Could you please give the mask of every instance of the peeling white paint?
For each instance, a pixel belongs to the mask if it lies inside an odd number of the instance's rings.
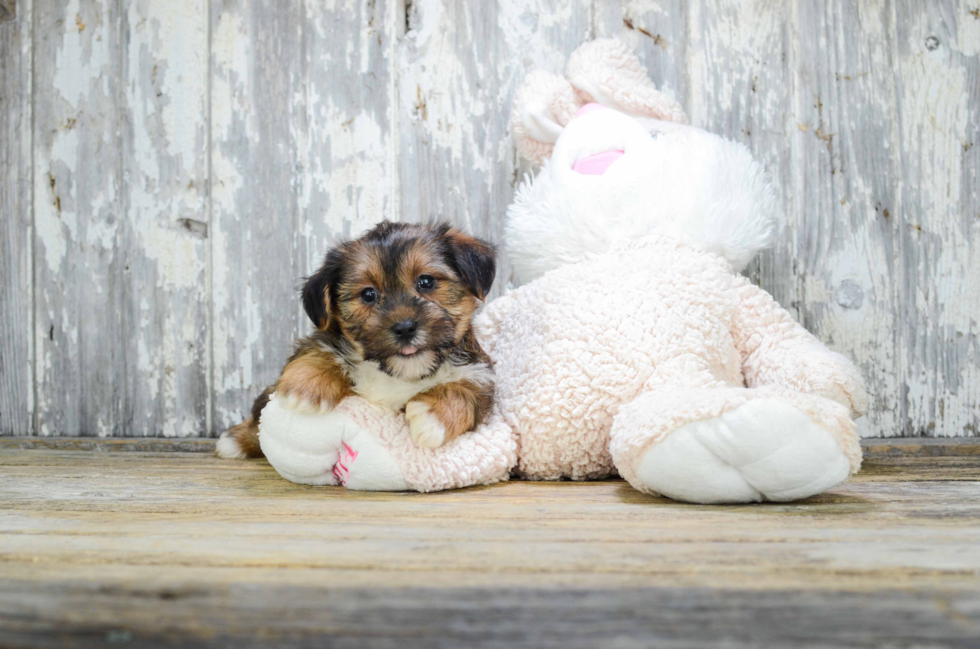
[[[699,3],[690,3],[690,62],[688,67],[691,77],[692,97],[688,112],[693,124],[703,124],[708,113],[730,112],[740,97],[736,93],[744,90],[743,79],[734,73],[738,70],[750,70],[757,75],[763,63],[759,52],[771,52],[769,41],[779,38],[786,21],[786,7],[784,3],[755,0],[738,6],[720,7],[706,7]],[[737,60],[737,65],[724,65]],[[699,27],[708,26],[703,32]],[[672,35],[676,41],[680,35]]]
[[[977,13],[980,9],[976,4],[961,0],[957,8],[956,25],[956,38],[952,45],[955,50],[967,56],[975,56],[980,54],[980,17]]]
[[[259,339],[262,328],[262,313],[259,305],[253,297],[251,287],[246,285],[244,300],[244,331],[236,331],[235,344],[241,348],[238,357],[240,373],[237,377],[233,374],[226,378],[225,389],[231,389],[239,386],[248,389],[260,388],[253,381],[252,352],[255,344]],[[234,378],[238,378],[238,385],[234,384]],[[231,385],[226,381],[232,380]]]
[[[91,23],[101,22],[106,8],[96,1],[86,9],[94,9],[93,13],[82,13],[78,0],[69,0],[63,14],[70,22],[66,21],[63,35],[54,64],[53,86],[74,110],[78,110],[93,91],[98,90],[104,95],[108,95],[107,79],[103,74],[102,66],[89,64],[111,60],[112,54],[109,40],[96,35],[95,24]],[[87,29],[83,29],[78,25],[79,21],[86,25]]]
[[[477,141],[474,130],[475,123],[488,118],[488,105],[480,98],[484,91],[473,86],[469,75],[459,73],[466,65],[456,54],[454,29],[449,27],[445,8],[439,0],[420,0],[417,7],[412,8],[420,18],[420,25],[405,37],[411,45],[411,55],[404,58],[401,67],[407,74],[401,75],[400,96],[405,113],[414,115],[415,121],[424,122],[427,135],[435,145],[447,151],[454,162],[464,161],[475,170],[488,171],[489,160],[479,154],[486,143]],[[473,24],[459,21],[455,28],[471,29]],[[466,11],[467,5],[461,4],[455,7],[455,11]]]
[[[156,262],[157,274],[157,286],[166,289],[188,289],[200,287],[205,269],[203,257],[199,252],[196,240],[183,232],[150,224],[142,238],[142,248],[145,255]]]
[[[408,34],[398,4],[334,0],[300,9],[183,0],[118,3],[69,1],[65,7],[36,6],[32,22],[46,39],[35,51],[33,189],[37,286],[33,328],[38,434],[120,434],[120,426],[148,426],[151,434],[188,435],[202,432],[201,403],[207,400],[215,429],[236,421],[281,365],[290,332],[308,327],[292,289],[337,238],[356,235],[382,218],[449,218],[495,239],[520,166],[509,133],[510,100],[524,74],[538,67],[561,73],[570,52],[586,37],[619,35],[634,47],[664,90],[677,93],[694,121],[745,142],[774,173],[791,225],[757,271],[765,284],[834,348],[854,358],[870,380],[875,408],[861,425],[865,435],[976,433],[980,414],[980,219],[966,211],[976,204],[980,111],[974,100],[980,71],[980,23],[967,3],[938,17],[929,8],[876,1],[831,7],[810,3],[654,0],[560,3],[525,0],[493,5],[426,0],[412,2]],[[127,408],[136,420],[121,423]]]

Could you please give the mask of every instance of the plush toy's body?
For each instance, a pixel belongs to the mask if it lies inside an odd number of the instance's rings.
[[[571,59],[569,74],[576,86],[540,72],[519,94],[514,130],[525,156],[547,159],[540,173],[522,187],[508,215],[506,244],[521,286],[489,304],[475,322],[478,337],[495,364],[498,405],[488,424],[435,451],[413,447],[401,414],[352,398],[327,415],[305,416],[280,408],[274,398],[261,416],[260,441],[269,461],[288,479],[316,484],[345,484],[348,488],[436,490],[504,480],[513,472],[528,479],[591,479],[620,474],[639,490],[693,502],[741,502],[800,499],[837,485],[860,467],[860,451],[852,419],[866,407],[862,382],[853,365],[808,334],[766,293],[735,273],[771,240],[779,214],[768,179],[743,146],[679,123],[683,113],[638,76],[639,63],[616,42],[598,41],[582,47]],[[600,99],[617,110],[583,104]]]
[[[727,260],[668,235],[657,234],[584,262],[566,265],[492,303],[477,323],[479,334],[496,365],[500,413],[518,434],[518,473],[531,479],[599,478],[618,473],[640,490],[695,501],[787,500],[820,492],[841,482],[860,465],[860,452],[850,418],[853,394],[860,400],[860,387],[846,360],[823,347],[762,291],[733,273]]]

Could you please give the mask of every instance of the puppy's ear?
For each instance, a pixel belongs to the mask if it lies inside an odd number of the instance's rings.
[[[329,326],[330,320],[332,300],[331,292],[332,288],[339,280],[343,257],[343,252],[339,247],[327,252],[324,262],[318,271],[307,278],[302,289],[302,299],[304,308],[308,316],[316,327],[321,330],[325,330]]]
[[[493,245],[485,241],[468,235],[455,228],[444,226],[442,235],[447,242],[452,265],[459,274],[463,284],[480,300],[484,300],[490,290],[494,280],[496,271],[496,251]]]

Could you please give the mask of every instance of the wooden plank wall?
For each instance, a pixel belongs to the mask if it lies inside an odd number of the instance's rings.
[[[0,29],[0,435],[188,436],[217,433],[241,416],[250,399],[276,376],[292,339],[308,327],[293,291],[334,240],[358,233],[383,217],[413,221],[443,217],[500,242],[503,213],[526,166],[515,153],[508,126],[511,98],[523,75],[538,67],[560,72],[573,48],[592,37],[619,36],[635,49],[657,83],[682,101],[694,123],[746,143],[774,174],[789,220],[778,244],[748,271],[819,337],[860,364],[873,395],[873,410],[862,424],[866,436],[976,436],[980,422],[980,8],[975,0],[888,1],[642,0],[304,0],[286,4],[269,0],[7,0]],[[495,295],[507,285],[509,270],[504,259]]]
[[[0,434],[30,434],[34,432],[33,327],[33,233],[31,177],[32,121],[32,59],[31,34],[32,14],[29,6],[0,3],[0,72]]]

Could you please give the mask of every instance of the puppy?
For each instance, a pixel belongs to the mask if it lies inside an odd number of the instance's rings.
[[[404,408],[412,439],[420,447],[435,448],[478,426],[488,414],[493,403],[494,383],[490,359],[480,347],[470,326],[473,314],[490,289],[496,272],[495,247],[447,225],[428,226],[384,221],[360,238],[343,244],[329,251],[321,268],[306,280],[302,293],[303,307],[317,329],[312,335],[298,341],[277,382],[255,399],[249,419],[223,433],[217,444],[218,455],[231,458],[262,457],[258,434],[260,414],[274,392],[283,407],[308,412],[327,412],[348,396],[356,395],[395,409]]]

